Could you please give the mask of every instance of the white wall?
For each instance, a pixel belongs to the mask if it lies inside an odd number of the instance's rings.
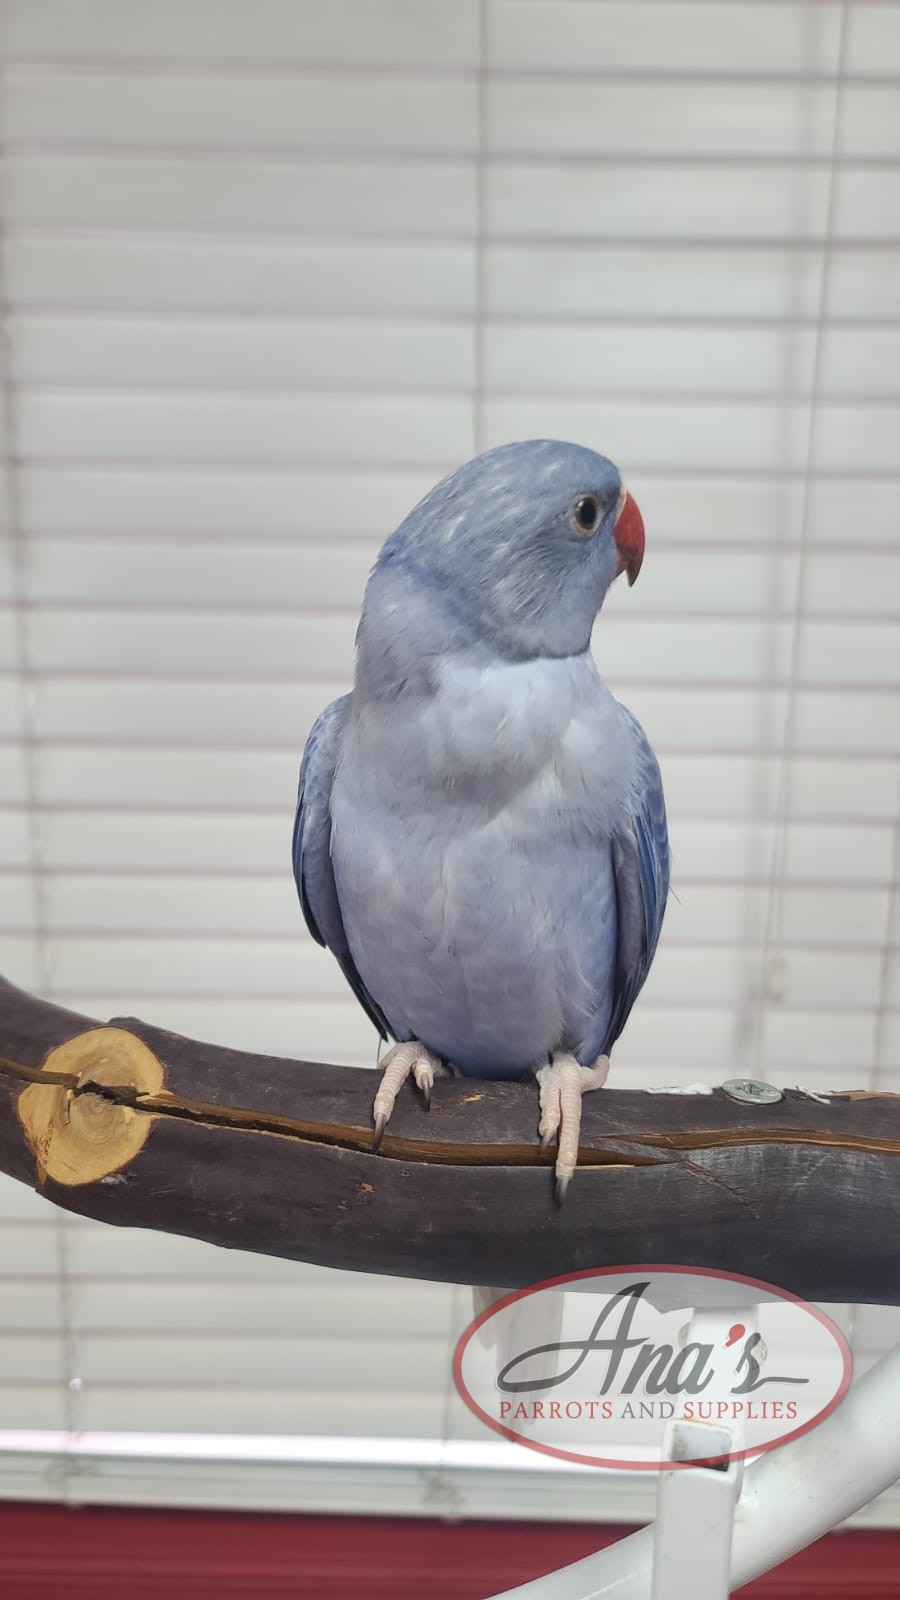
[[[330,960],[303,931],[288,862],[298,756],[316,710],[349,683],[356,608],[378,543],[426,487],[480,445],[536,434],[575,437],[616,458],[643,508],[648,555],[637,589],[613,595],[595,641],[608,680],[642,718],[659,753],[669,796],[675,889],[656,966],[614,1060],[617,1082],[666,1083],[752,1072],[779,1082],[900,1089],[897,863],[900,359],[900,7],[718,0],[255,0],[7,0],[0,21],[6,533],[0,553],[0,970],[98,1018],[133,1010],[176,1029],[261,1050],[372,1064],[375,1039]],[[7,1181],[0,1188],[0,1427],[426,1435],[471,1431],[447,1392],[449,1343],[465,1301],[451,1290],[362,1280],[69,1221]],[[384,1331],[385,1384],[347,1383],[358,1353],[336,1335],[351,1314]],[[857,1334],[872,1351],[895,1327],[891,1313],[858,1313]]]

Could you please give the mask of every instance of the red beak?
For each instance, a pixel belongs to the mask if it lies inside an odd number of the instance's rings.
[[[614,538],[620,554],[617,570],[617,574],[627,572],[629,586],[633,585],[639,573],[643,560],[645,545],[645,532],[642,518],[636,503],[630,494],[626,492],[622,507],[614,527]]]

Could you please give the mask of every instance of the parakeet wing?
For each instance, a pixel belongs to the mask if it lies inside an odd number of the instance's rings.
[[[632,714],[622,707],[622,711],[632,728],[637,747],[638,775],[633,802],[611,840],[617,915],[617,944],[613,1008],[606,1033],[597,1053],[607,1053],[621,1033],[652,963],[665,911],[669,885],[669,855],[664,797],[658,765],[644,732]]]
[[[318,717],[308,737],[301,764],[298,799],[292,841],[293,871],[305,920],[312,937],[334,954],[355,996],[383,1038],[387,1038],[391,1029],[382,1011],[364,985],[353,960],[346,937],[331,859],[331,792],[342,733],[350,708],[350,695],[345,695],[328,706]]]

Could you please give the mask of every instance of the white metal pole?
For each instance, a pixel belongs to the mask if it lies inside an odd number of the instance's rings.
[[[741,1462],[730,1462],[726,1470],[698,1467],[692,1470],[665,1470],[660,1473],[652,1559],[651,1600],[728,1600],[731,1550],[736,1503],[741,1482]],[[691,1454],[700,1444],[700,1436],[704,1434],[713,1451],[730,1449],[730,1439],[727,1431],[694,1424]],[[673,1424],[670,1436],[677,1446],[683,1425]]]
[[[699,1467],[692,1471],[679,1468],[659,1473],[653,1537],[651,1600],[677,1600],[688,1595],[694,1600],[728,1600],[734,1518],[745,1466],[739,1459],[721,1469]],[[711,1384],[703,1393],[711,1402],[729,1398],[736,1358],[722,1359],[730,1328],[739,1320],[745,1330],[756,1330],[758,1307],[750,1306],[737,1312],[734,1307],[694,1309],[685,1338],[720,1352]],[[744,1448],[744,1427],[738,1419],[726,1427],[678,1418],[668,1423],[664,1434],[663,1460],[711,1459]]]
[[[735,1516],[730,1573],[731,1589],[740,1587],[815,1541],[900,1478],[900,1347],[852,1385],[841,1405],[824,1423],[798,1439],[766,1454],[747,1468]],[[511,1591],[494,1600],[650,1600],[653,1528],[648,1527],[595,1555]]]

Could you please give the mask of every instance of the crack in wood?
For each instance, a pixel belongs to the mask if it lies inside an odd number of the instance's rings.
[[[187,1099],[164,1090],[152,1095],[128,1085],[103,1084],[69,1073],[48,1071],[0,1057],[0,1076],[64,1089],[75,1099],[89,1094],[148,1116],[173,1118],[205,1125],[297,1140],[370,1153],[373,1130],[358,1125],[326,1124],[240,1107]],[[812,1129],[779,1128],[772,1125],[752,1128],[725,1128],[696,1131],[630,1133],[619,1130],[600,1143],[580,1147],[579,1167],[645,1167],[677,1165],[708,1182],[725,1185],[723,1180],[690,1160],[684,1152],[764,1144],[791,1144],[843,1149],[883,1155],[900,1155],[900,1141],[852,1134],[839,1135]],[[547,1166],[553,1163],[554,1150],[542,1150],[539,1144],[458,1143],[418,1140],[386,1131],[377,1158],[458,1166]],[[725,1184],[732,1198],[746,1201]]]

